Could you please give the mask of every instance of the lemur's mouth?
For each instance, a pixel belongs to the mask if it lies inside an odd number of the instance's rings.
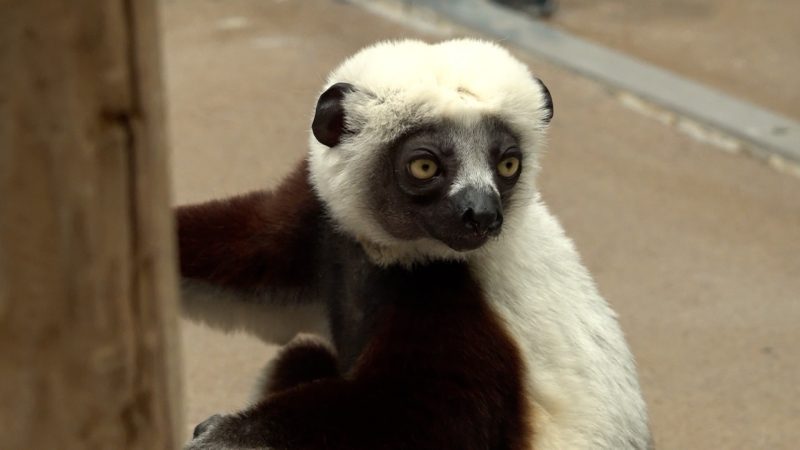
[[[493,230],[475,230],[450,236],[444,239],[438,239],[454,250],[461,252],[475,250],[484,245],[490,238],[498,236],[500,233],[500,228]]]
[[[496,192],[479,187],[466,187],[451,197],[451,210],[455,220],[451,222],[452,234],[446,243],[455,250],[473,250],[483,245],[490,237],[499,235],[503,222],[503,209],[500,197]]]
[[[475,250],[481,247],[491,239],[500,235],[502,228],[502,219],[498,223],[490,227],[472,226],[463,222],[446,221],[421,224],[428,237],[445,244],[449,248],[458,252],[465,252]]]

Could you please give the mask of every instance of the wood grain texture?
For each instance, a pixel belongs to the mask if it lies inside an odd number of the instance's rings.
[[[179,446],[179,379],[176,338],[176,292],[172,222],[169,208],[166,146],[162,107],[158,25],[154,0],[0,0],[0,259],[0,448],[9,450],[66,449],[170,449]]]

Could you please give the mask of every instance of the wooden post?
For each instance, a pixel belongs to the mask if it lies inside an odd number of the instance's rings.
[[[0,450],[140,449],[149,450],[177,448],[181,436],[177,351],[176,284],[160,69],[158,25],[155,0],[0,0]]]

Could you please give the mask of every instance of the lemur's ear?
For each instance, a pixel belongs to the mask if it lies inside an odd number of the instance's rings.
[[[321,95],[317,103],[315,115],[312,124],[312,131],[316,139],[321,143],[329,147],[333,147],[339,144],[343,134],[347,133],[345,126],[345,112],[343,102],[345,95],[357,89],[351,84],[342,82],[334,84]]]
[[[540,84],[544,100],[542,108],[546,110],[545,123],[549,123],[553,116],[554,111],[552,99],[551,95],[548,88],[545,85],[539,78],[536,78],[536,81]]]

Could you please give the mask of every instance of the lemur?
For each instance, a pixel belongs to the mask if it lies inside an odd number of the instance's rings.
[[[599,294],[568,237],[542,201],[535,184],[539,158],[554,108],[546,86],[506,50],[488,41],[461,39],[432,44],[411,40],[378,43],[355,54],[330,74],[314,111],[307,159],[277,188],[177,209],[177,222],[185,315],[224,329],[244,328],[269,341],[284,343],[299,331],[317,332],[331,343],[296,338],[279,355],[255,404],[238,413],[214,416],[198,426],[186,449],[387,450],[647,449],[650,444],[647,415],[633,360],[613,311]]]

